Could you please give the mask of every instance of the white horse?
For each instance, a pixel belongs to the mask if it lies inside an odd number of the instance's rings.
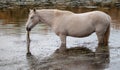
[[[26,24],[26,28],[28,32],[37,24],[40,22],[44,23],[50,26],[56,34],[60,37],[61,41],[61,45],[59,49],[59,51],[62,51],[66,49],[66,36],[79,37],[84,37],[88,36],[94,32],[96,32],[97,37],[99,42],[98,45],[102,45],[107,46],[108,44],[109,37],[110,31],[110,29],[111,17],[105,13],[100,11],[95,11],[84,13],[76,14],[72,12],[68,11],[63,11],[55,9],[47,9],[37,10],[33,9],[35,10],[30,10],[29,16]],[[30,53],[29,48],[28,46],[28,53]]]

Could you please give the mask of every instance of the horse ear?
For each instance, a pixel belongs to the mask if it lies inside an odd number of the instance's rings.
[[[33,11],[31,10],[33,9],[29,9],[29,12]]]
[[[36,9],[34,7],[33,11],[36,12]]]

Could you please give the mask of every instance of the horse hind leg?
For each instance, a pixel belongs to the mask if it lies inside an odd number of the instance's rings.
[[[108,46],[108,43],[110,31],[110,26],[107,26],[109,27],[105,30],[100,30],[96,31],[97,37],[99,42],[98,45],[101,46]]]
[[[95,34],[97,34],[98,42],[98,46],[103,46],[104,44],[104,36],[98,33]]]
[[[104,44],[104,38],[105,30],[101,29],[97,29],[96,32],[96,33],[98,40],[98,46],[103,46]]]
[[[110,25],[109,25],[104,35],[104,46],[108,46],[108,42],[110,33]]]

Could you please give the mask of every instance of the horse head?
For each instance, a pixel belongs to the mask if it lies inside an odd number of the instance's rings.
[[[40,22],[39,16],[36,10],[34,9],[32,10],[30,9],[29,17],[28,17],[26,25],[26,29],[27,31],[31,31],[31,30],[34,26]]]

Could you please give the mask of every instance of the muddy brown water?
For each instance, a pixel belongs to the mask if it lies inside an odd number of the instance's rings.
[[[0,10],[0,70],[119,70],[120,68],[120,22],[120,9],[113,8],[111,9],[104,8],[96,9],[68,9],[70,10],[78,13],[79,12],[83,12],[95,10],[100,10],[105,12],[109,14],[112,18],[111,31],[109,45],[108,47],[98,47],[97,44],[97,38],[95,34],[96,33],[94,33],[88,37],[82,38],[67,37],[67,48],[68,48],[66,52],[60,53],[55,52],[58,47],[59,49],[60,44],[60,40],[58,36],[56,36],[52,30],[47,26],[43,24],[38,24],[32,31],[30,36],[31,38],[31,50],[32,56],[26,56],[26,40],[25,21],[26,23],[28,13],[26,8],[20,8],[14,9],[4,9]]]

